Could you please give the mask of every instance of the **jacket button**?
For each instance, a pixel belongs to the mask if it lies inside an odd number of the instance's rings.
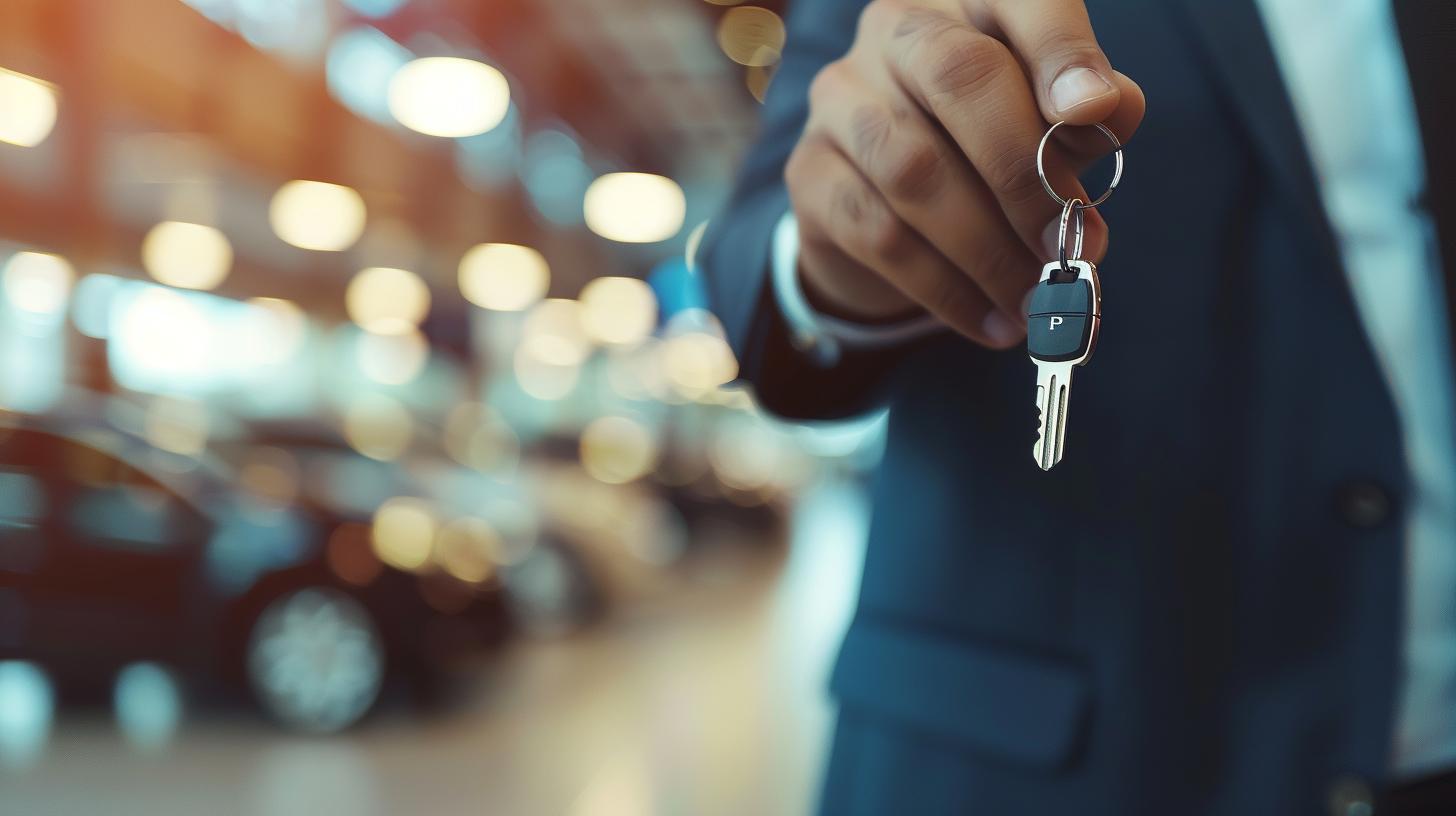
[[[1359,528],[1373,528],[1385,522],[1392,515],[1393,503],[1392,498],[1388,491],[1375,482],[1367,480],[1355,480],[1342,485],[1337,492],[1337,504],[1340,515],[1347,524]]]
[[[1369,784],[1363,780],[1355,777],[1348,777],[1337,780],[1331,787],[1329,793],[1329,811],[1332,816],[1375,816],[1373,795]]]

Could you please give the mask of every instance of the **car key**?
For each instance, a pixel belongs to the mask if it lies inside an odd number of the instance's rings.
[[[1039,142],[1036,155],[1036,169],[1045,193],[1062,207],[1058,233],[1058,259],[1046,264],[1028,302],[1027,350],[1037,368],[1038,437],[1033,450],[1038,466],[1045,472],[1060,462],[1063,457],[1073,371],[1090,359],[1098,338],[1101,316],[1101,288],[1095,264],[1081,259],[1085,225],[1084,210],[1100,206],[1111,194],[1122,178],[1123,164],[1122,143],[1104,123],[1093,125],[1111,142],[1115,163],[1111,183],[1101,195],[1087,202],[1077,197],[1064,198],[1056,192],[1047,176],[1044,154],[1053,133],[1066,122],[1052,123]],[[1074,245],[1069,256],[1066,244],[1069,224],[1073,226]]]
[[[1029,301],[1027,349],[1038,371],[1036,397],[1039,414],[1038,437],[1034,447],[1035,459],[1042,470],[1049,470],[1062,460],[1073,371],[1091,358],[1100,326],[1100,284],[1095,265],[1088,261],[1063,259],[1046,264]]]

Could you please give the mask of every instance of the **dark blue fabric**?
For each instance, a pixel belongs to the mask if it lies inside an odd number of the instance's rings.
[[[789,417],[839,416],[879,399],[891,406],[888,450],[874,481],[875,508],[857,617],[836,676],[842,712],[822,805],[825,813],[1309,816],[1326,813],[1329,785],[1352,775],[1380,784],[1388,766],[1401,639],[1403,534],[1400,505],[1408,490],[1394,410],[1344,282],[1301,141],[1251,0],[1090,0],[1090,16],[1114,65],[1143,84],[1149,115],[1129,147],[1125,183],[1102,209],[1113,235],[1102,267],[1104,327],[1096,357],[1077,377],[1065,462],[1044,474],[1032,462],[1034,369],[1022,352],[990,352],[948,335],[900,356],[889,373],[848,363],[819,371],[791,352],[764,289],[769,232],[786,203],[781,169],[804,123],[807,83],[851,41],[861,0],[797,0],[791,11],[788,51],[765,105],[763,131],[728,210],[716,219],[700,254],[714,304],[764,405]],[[1391,519],[1372,528],[1343,522],[1337,496],[1356,479],[1379,483],[1395,500]]]

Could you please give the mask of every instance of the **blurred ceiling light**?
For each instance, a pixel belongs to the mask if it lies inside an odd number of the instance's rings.
[[[145,420],[145,437],[150,444],[159,449],[186,456],[197,456],[206,448],[209,432],[207,407],[198,400],[172,396],[158,396],[151,401],[147,408]]]
[[[415,379],[423,369],[428,359],[429,349],[428,343],[419,331],[412,329],[402,334],[378,334],[371,332],[360,333],[356,339],[355,353],[358,367],[370,379],[385,385],[402,385]]]
[[[553,298],[540,303],[527,315],[522,330],[521,348],[530,356],[548,364],[560,366],[576,366],[583,362],[592,350],[592,344],[584,329],[581,312],[581,305],[577,300]]]
[[[400,569],[414,571],[424,566],[429,560],[437,526],[434,515],[428,503],[420,499],[408,497],[396,497],[385,502],[374,514],[372,529],[372,542],[376,553],[383,562]]]
[[[59,255],[27,251],[14,254],[6,263],[3,270],[3,289],[6,297],[14,307],[22,311],[42,315],[53,315],[63,311],[75,277],[74,267]]]
[[[58,96],[54,86],[44,81],[22,73],[0,68],[0,141],[23,147],[32,147],[44,141],[54,129],[58,113]]]
[[[254,308],[249,325],[247,348],[253,353],[255,362],[265,364],[275,364],[287,361],[302,349],[307,335],[307,317],[301,308],[291,300],[268,297],[249,298],[246,303]]]
[[[680,186],[670,178],[646,173],[625,172],[607,174],[597,178],[588,189],[584,197],[583,210],[587,226],[600,236],[619,242],[636,243],[650,243],[665,240],[677,234],[682,227],[686,211],[685,196]]]
[[[388,267],[370,267],[358,272],[350,282],[346,291],[346,311],[352,320],[367,331],[380,334],[402,334],[415,330],[429,311],[431,299],[429,289],[419,276],[407,270]]]
[[[382,461],[388,461],[398,458],[409,446],[413,433],[413,421],[407,409],[398,401],[382,395],[374,394],[353,401],[345,410],[343,418],[343,429],[346,440],[357,451],[367,457]]]
[[[492,576],[499,553],[503,548],[499,535],[485,520],[477,517],[465,517],[449,522],[440,529],[435,540],[433,556],[436,562],[449,574],[462,581],[469,583],[480,583]]]
[[[233,262],[233,249],[227,237],[215,227],[176,221],[164,221],[153,227],[144,238],[141,251],[143,264],[150,275],[159,282],[176,287],[205,290],[213,289],[228,276]]]
[[[634,345],[643,341],[655,328],[657,317],[657,301],[651,287],[641,279],[621,277],[600,277],[588,282],[580,294],[582,324],[588,335],[599,343],[617,345]]]
[[[499,70],[480,61],[450,57],[430,57],[412,60],[397,71],[390,83],[388,93],[389,109],[396,119],[408,128],[427,135],[460,138],[483,133],[499,125],[505,117],[510,101],[509,82]]]
[[[774,64],[778,61],[785,42],[785,27],[782,18],[774,12],[758,6],[744,6],[728,10],[719,21],[717,36],[720,47],[731,60],[744,66],[762,67]]]
[[[580,440],[580,456],[583,467],[594,478],[610,484],[621,484],[633,481],[647,474],[655,465],[657,458],[657,445],[650,432],[639,423],[622,416],[606,416],[594,420],[583,430]]]
[[[459,285],[464,298],[483,308],[502,311],[520,311],[536,303],[544,297],[549,288],[550,274],[546,260],[537,250],[520,245],[503,243],[486,243],[473,247],[465,253],[459,265]]]
[[[302,249],[337,252],[347,249],[358,240],[363,231],[366,219],[366,207],[363,199],[357,191],[347,186],[308,180],[292,180],[282,185],[273,196],[269,211],[270,224],[277,235],[285,242]]]

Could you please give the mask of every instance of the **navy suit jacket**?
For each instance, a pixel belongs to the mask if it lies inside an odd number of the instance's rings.
[[[1113,64],[1143,85],[1149,113],[1129,147],[1125,182],[1102,209],[1113,235],[1102,270],[1104,326],[1095,359],[1078,377],[1066,460],[1047,474],[1034,465],[1034,369],[1023,351],[989,351],[948,334],[898,354],[856,356],[827,371],[816,369],[787,345],[767,275],[770,232],[787,205],[782,169],[806,119],[806,89],[817,69],[847,50],[864,0],[796,0],[784,59],[763,109],[761,132],[725,212],[715,220],[699,255],[714,306],[764,407],[793,419],[833,418],[879,403],[890,406],[888,449],[874,481],[874,513],[858,608],[833,677],[841,715],[821,806],[826,813],[1314,816],[1329,813],[1330,788],[1357,779],[1377,788],[1388,772],[1402,642],[1403,498],[1409,491],[1393,405],[1357,316],[1278,69],[1252,0],[1088,0],[1091,19]]]

